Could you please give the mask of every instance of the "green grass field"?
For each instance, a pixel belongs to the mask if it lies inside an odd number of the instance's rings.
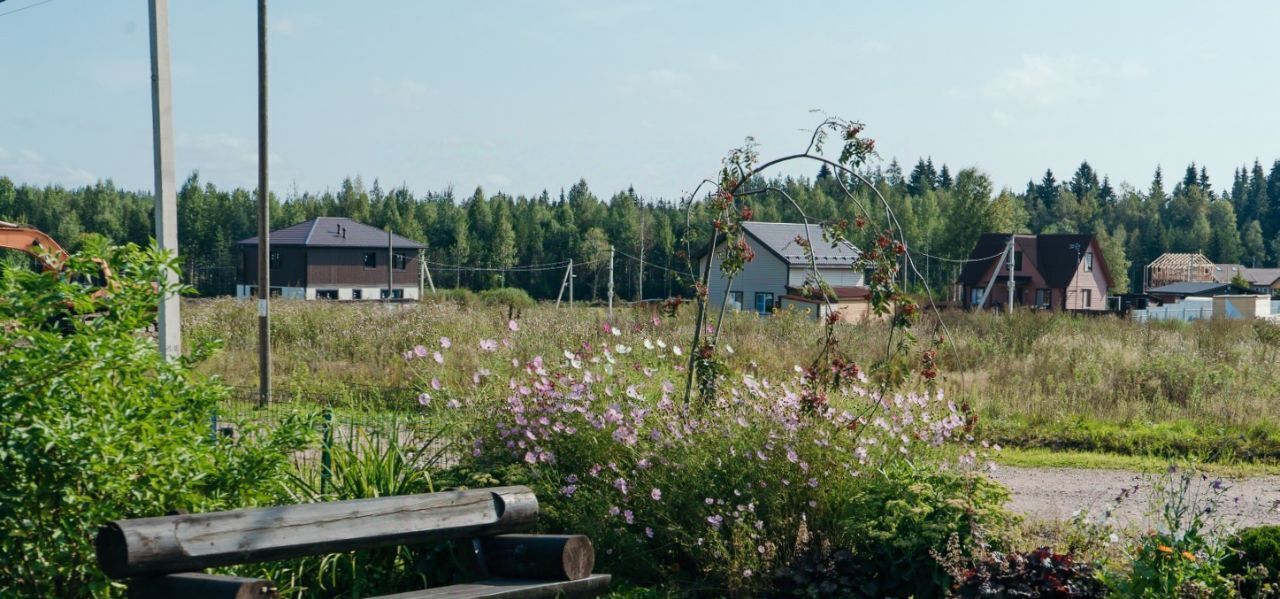
[[[967,400],[979,410],[981,431],[988,439],[1023,451],[1015,463],[1112,466],[1132,463],[1109,456],[1158,459],[1189,458],[1263,472],[1280,463],[1280,365],[1277,350],[1256,327],[1273,326],[1242,321],[1138,324],[1115,318],[1024,312],[1013,315],[943,312],[941,320],[926,317],[916,328],[921,339],[949,332],[952,340],[940,353],[943,387],[954,400]],[[482,336],[500,338],[507,321],[506,307],[433,303],[395,305],[278,301],[273,304],[273,362],[275,386],[281,393],[299,397],[379,397],[377,410],[413,403],[415,378],[400,354],[418,344],[431,345],[441,336],[472,339]],[[751,314],[729,314],[722,339],[736,371],[779,379],[812,358],[821,332],[814,322],[787,313],[764,319]],[[190,345],[221,339],[225,347],[199,367],[236,387],[257,386],[256,318],[250,301],[190,299],[184,307],[185,340]],[[596,338],[607,315],[603,308],[560,309],[544,304],[524,311],[519,320],[524,331],[538,331],[537,342],[525,343],[521,350],[551,356]],[[841,326],[841,347],[865,364],[884,352],[883,324]],[[461,347],[455,350],[450,372],[466,378],[480,362],[479,348]],[[671,338],[691,338],[692,309],[686,309],[673,321],[664,322]],[[648,308],[617,311],[614,323],[625,327],[654,317]],[[1096,456],[1065,459],[1048,456]]]

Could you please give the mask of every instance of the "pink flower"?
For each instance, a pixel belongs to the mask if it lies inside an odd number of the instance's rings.
[[[479,346],[481,350],[488,352],[496,351],[498,347],[498,342],[492,339],[484,339],[479,341]]]
[[[613,486],[620,492],[625,495],[626,495],[628,491],[628,487],[627,482],[624,478],[619,478],[614,481]]]
[[[442,382],[437,378],[432,378],[430,384],[433,389],[439,391],[442,387]]]
[[[441,337],[439,340],[440,348],[447,349],[451,347],[452,343],[449,337]]]
[[[662,491],[657,488],[652,488],[650,496],[655,501],[660,501],[662,498]]]
[[[646,527],[644,531],[644,534],[649,538],[653,538],[654,536],[654,532],[652,528],[648,527]]]
[[[612,516],[616,516],[620,514],[621,510],[616,506],[611,506],[609,509],[609,514]]]
[[[707,522],[714,528],[719,528],[723,523],[723,517],[717,514],[706,518]]]
[[[513,332],[519,331],[519,324],[514,320],[509,320],[507,325],[509,330]]]
[[[413,349],[414,354],[418,357],[423,358],[428,355],[428,349],[421,345],[415,345]]]
[[[626,524],[634,524],[634,515],[632,510],[624,510],[623,514]]]
[[[440,351],[435,351],[432,356],[435,362],[439,364],[443,364],[444,360],[443,356]]]
[[[426,392],[422,392],[418,397],[418,404],[425,406],[429,404],[431,400],[431,395]]]

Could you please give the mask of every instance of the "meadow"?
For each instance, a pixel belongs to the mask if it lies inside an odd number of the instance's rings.
[[[974,406],[985,437],[1008,447],[1199,459],[1210,463],[1280,463],[1280,429],[1273,415],[1280,412],[1280,342],[1265,324],[1229,320],[1144,324],[1116,318],[1022,311],[1012,315],[947,311],[922,318],[913,331],[918,338],[947,337],[939,349],[940,385],[950,399]],[[272,316],[274,382],[282,397],[378,396],[382,407],[413,404],[419,382],[402,352],[435,337],[499,337],[509,315],[506,306],[444,301],[392,305],[275,301]],[[785,312],[765,319],[749,313],[728,314],[721,339],[733,351],[724,356],[730,369],[779,380],[790,376],[796,366],[810,363],[823,333],[816,322]],[[184,306],[184,338],[190,346],[221,339],[222,349],[198,368],[251,396],[257,384],[256,320],[251,303],[230,299],[188,300]],[[543,303],[523,310],[517,321],[540,334],[525,340],[525,351],[556,356],[567,346],[598,339],[608,312],[602,307],[559,308]],[[883,357],[886,324],[872,323],[837,327],[841,348],[863,365]],[[484,360],[477,347],[459,347],[445,376],[468,377]],[[650,307],[619,307],[613,323],[632,327],[650,321],[657,312]],[[670,339],[691,339],[693,310],[686,310],[661,325]]]

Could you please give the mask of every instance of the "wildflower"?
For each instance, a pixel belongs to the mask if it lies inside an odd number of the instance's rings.
[[[612,516],[616,516],[620,514],[621,510],[616,506],[611,506],[609,509],[609,514]]]
[[[708,505],[710,505],[714,504],[715,500],[712,498],[708,497],[704,499],[704,503]]]
[[[519,327],[518,323],[514,320],[509,320],[507,324],[509,331],[515,332],[519,331]]]
[[[577,487],[573,483],[568,485],[560,489],[560,493],[566,497],[572,497],[576,491]]]
[[[413,352],[416,357],[423,358],[427,357],[428,353],[427,348],[421,345],[414,345]]]
[[[623,513],[624,519],[627,524],[634,524],[634,515],[632,510],[625,510]]]
[[[446,404],[448,408],[452,409],[456,409],[462,406],[459,401],[455,399],[450,399],[448,403]]]
[[[625,345],[619,344],[615,346],[616,353],[620,355],[624,355],[630,352],[631,348]]]
[[[442,385],[441,381],[437,378],[433,377],[430,383],[432,389],[437,390],[437,391],[441,389]]]
[[[723,523],[723,517],[717,514],[706,518],[707,521],[712,527],[717,529],[720,528]]]
[[[418,403],[424,406],[429,404],[431,400],[431,395],[426,392],[422,392],[418,397]]]
[[[743,570],[742,575],[745,578],[749,578],[753,575],[753,571],[752,570],[748,568]]]
[[[490,339],[484,339],[479,341],[479,346],[481,350],[488,352],[496,351],[498,347],[497,341]]]
[[[819,484],[817,478],[810,478],[807,482],[808,486],[812,488],[817,488]]]
[[[734,350],[732,346],[728,344],[725,344],[724,348],[727,354],[733,354]]]
[[[766,552],[766,548],[762,545],[758,545],[757,548],[758,553],[763,554]]]
[[[653,488],[650,494],[651,498],[655,501],[661,501],[662,497],[662,491],[657,488]]]
[[[1171,554],[1175,551],[1171,547],[1164,545],[1160,545],[1156,548],[1159,552],[1167,554]]]
[[[655,346],[651,340],[646,338],[643,342],[645,349],[649,350],[653,350]]]
[[[439,344],[441,348],[445,349],[449,349],[452,344],[450,337],[441,337],[439,340]]]
[[[683,351],[679,345],[677,345],[672,348],[673,353],[677,356],[682,356],[683,352]]]
[[[1196,561],[1196,557],[1193,553],[1184,550],[1182,553],[1183,557],[1190,561]]]
[[[628,487],[626,479],[620,477],[614,481],[613,486],[620,492],[625,495],[626,495],[628,491]]]
[[[786,454],[787,460],[793,463],[798,462],[798,455],[794,449],[788,448]]]
[[[432,355],[434,361],[439,364],[443,364],[444,360],[443,356],[440,351],[435,351]]]
[[[660,339],[656,341],[656,345],[661,349],[665,349],[668,345],[662,340]]]
[[[652,538],[654,537],[654,532],[652,528],[647,526],[644,530],[645,537]]]
[[[611,331],[610,331],[612,335],[616,337],[621,335],[621,333],[622,333],[620,329],[616,327],[610,327]]]
[[[1109,545],[1110,544],[1114,544],[1119,542],[1119,536],[1115,533],[1111,533],[1108,538]]]
[[[414,353],[413,350],[406,350],[402,355],[403,359],[407,361],[411,361],[414,357]]]

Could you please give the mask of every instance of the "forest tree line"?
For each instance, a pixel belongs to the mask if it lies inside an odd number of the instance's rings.
[[[1085,162],[1063,180],[1049,170],[1020,190],[996,190],[988,176],[973,168],[956,171],[922,157],[908,172],[895,160],[862,173],[877,187],[896,216],[922,276],[910,275],[910,284],[919,290],[925,281],[944,294],[959,270],[954,260],[966,258],[982,232],[1088,233],[1097,235],[1116,280],[1116,292],[1140,286],[1142,267],[1164,252],[1199,252],[1217,262],[1274,267],[1280,259],[1280,159],[1267,169],[1258,161],[1235,170],[1230,185],[1215,189],[1205,168],[1189,164],[1180,178],[1168,181],[1159,167],[1145,189],[1114,185]],[[555,194],[544,191],[536,195],[487,194],[482,188],[460,198],[451,190],[418,194],[402,186],[386,190],[375,180],[370,187],[357,177],[344,179],[336,191],[298,193],[282,200],[272,194],[271,226],[274,230],[320,216],[343,216],[423,242],[436,286],[480,289],[503,285],[520,287],[539,298],[556,297],[565,271],[559,267],[530,270],[528,266],[575,260],[575,291],[578,298],[599,298],[604,294],[611,245],[615,250],[615,287],[623,300],[690,294],[686,248],[706,239],[710,224],[700,201],[688,211],[677,200],[645,198],[630,188],[602,198],[583,179]],[[85,234],[99,234],[115,242],[148,243],[153,235],[153,199],[149,193],[119,189],[110,180],[79,188],[20,184],[0,175],[0,219],[26,223],[46,231],[69,249],[76,250]],[[180,250],[185,278],[205,295],[231,293],[241,261],[234,242],[256,234],[256,192],[242,188],[222,189],[192,173],[178,192]],[[822,167],[814,177],[780,177],[755,181],[747,188],[776,190],[747,197],[756,221],[801,221],[792,199],[812,219],[835,221],[867,217],[872,226],[847,232],[857,244],[885,225],[884,210],[869,190]]]

